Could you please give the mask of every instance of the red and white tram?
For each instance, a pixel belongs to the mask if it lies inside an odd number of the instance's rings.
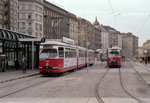
[[[78,68],[86,66],[88,64],[91,65],[95,64],[94,63],[94,51],[90,50],[89,51],[89,55],[90,55],[88,60],[90,61],[87,63],[86,56],[87,49],[78,46],[72,45],[66,43],[54,41],[47,41],[47,42],[40,44],[44,47],[43,48],[41,51],[39,59],[39,72],[42,74],[57,73],[61,73]]]
[[[107,50],[108,56],[108,60],[107,63],[108,61],[108,66],[111,67],[118,66],[116,67],[121,67],[121,48],[119,47],[111,47],[113,48],[108,48],[108,52]]]

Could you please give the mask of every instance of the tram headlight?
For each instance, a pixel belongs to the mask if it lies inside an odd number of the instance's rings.
[[[47,68],[49,65],[47,62],[46,64]]]

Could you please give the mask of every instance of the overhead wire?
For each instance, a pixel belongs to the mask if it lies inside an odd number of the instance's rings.
[[[113,15],[114,15],[114,19],[115,27],[116,29],[116,15],[112,6],[110,0],[108,0],[108,2],[112,11]]]
[[[114,15],[115,17],[115,13],[110,1],[111,0],[108,0],[108,2],[111,8],[112,12]]]
[[[149,19],[150,15],[150,14],[149,14],[142,25],[141,26],[137,32],[137,34],[140,33],[140,32],[143,28]]]

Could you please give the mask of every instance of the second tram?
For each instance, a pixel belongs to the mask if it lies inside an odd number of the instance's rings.
[[[108,61],[107,62],[109,63],[107,63],[109,67],[121,67],[121,61],[122,63],[121,56],[121,48],[117,47],[111,47],[113,48],[108,48],[107,55],[108,53]]]

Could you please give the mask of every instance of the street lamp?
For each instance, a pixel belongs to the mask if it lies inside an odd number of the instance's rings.
[[[88,74],[89,63],[88,65],[89,60],[88,62],[88,55],[89,57],[88,52],[88,47],[90,44],[91,43],[87,41],[86,43],[87,49],[87,72]]]

